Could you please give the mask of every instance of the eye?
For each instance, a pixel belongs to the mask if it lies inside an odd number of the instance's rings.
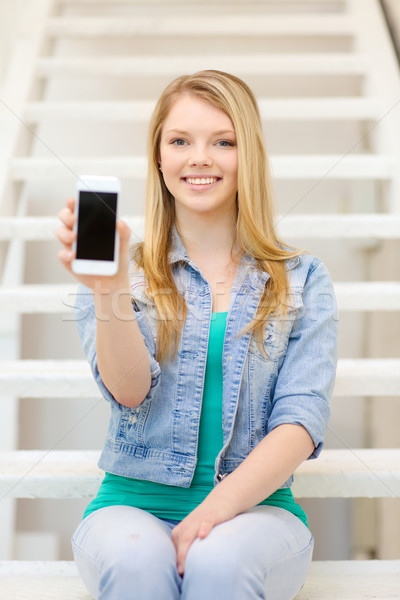
[[[234,145],[234,143],[228,140],[221,140],[217,142],[217,145],[221,147],[233,147]]]
[[[172,146],[173,145],[179,146],[183,146],[187,143],[186,142],[185,140],[181,138],[176,138],[178,139],[175,139],[170,142]]]

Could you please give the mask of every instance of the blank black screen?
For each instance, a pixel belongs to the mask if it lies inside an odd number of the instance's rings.
[[[111,192],[100,192],[80,191],[79,199],[78,230],[76,259],[114,261],[114,252],[116,229],[116,221],[117,193]]]

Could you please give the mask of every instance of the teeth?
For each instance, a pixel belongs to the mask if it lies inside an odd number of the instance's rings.
[[[189,184],[196,185],[200,185],[209,184],[213,183],[217,181],[217,178],[213,177],[209,177],[207,178],[186,178],[186,180]]]

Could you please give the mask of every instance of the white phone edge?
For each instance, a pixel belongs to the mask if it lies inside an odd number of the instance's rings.
[[[119,196],[121,189],[121,183],[118,178],[111,176],[95,176],[83,175],[78,177],[77,186],[77,195],[75,207],[75,218],[74,231],[77,235],[79,203],[79,191],[106,192],[116,192]],[[81,259],[73,259],[71,263],[71,268],[74,273],[78,274],[111,276],[117,273],[118,269],[119,247],[119,236],[116,231],[114,250],[114,261],[100,261]],[[118,197],[117,206],[116,223],[118,220],[119,198]],[[76,240],[73,246],[73,251],[76,252]]]

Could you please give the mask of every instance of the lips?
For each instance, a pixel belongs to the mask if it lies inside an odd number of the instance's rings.
[[[218,177],[183,177],[184,181],[191,185],[204,185],[216,183],[220,178]]]

